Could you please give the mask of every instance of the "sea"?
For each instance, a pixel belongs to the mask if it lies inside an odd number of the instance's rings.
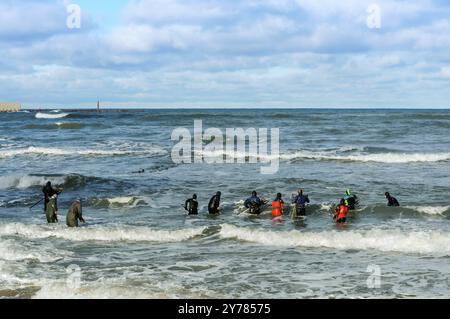
[[[140,298],[159,299],[224,298],[228,299],[379,298],[450,298],[450,110],[340,109],[243,109],[214,110],[200,109],[118,110],[97,112],[82,110],[35,110],[0,114],[0,298]],[[194,132],[194,122],[202,120],[203,129],[216,128],[225,133],[227,128],[279,130],[279,168],[274,174],[262,174],[263,158],[251,164],[245,151],[239,163],[184,163],[174,160],[173,151],[178,142],[171,137],[176,129]],[[271,203],[279,191],[289,209],[292,195],[302,188],[310,199],[306,219],[291,219],[288,212],[282,220],[273,220],[269,206],[258,216],[246,214],[243,202],[254,191]],[[42,187],[48,181],[64,190],[59,197],[59,224],[47,225],[42,203],[29,209],[42,198]],[[345,225],[335,225],[330,209],[344,196],[347,188],[359,197],[359,206],[349,217]],[[81,199],[85,224],[70,230],[65,224],[65,216],[71,202]],[[221,216],[209,216],[207,210],[208,200],[218,191],[222,191]],[[200,211],[199,216],[187,216],[182,204],[194,194],[198,195]],[[389,192],[400,201],[401,207],[388,207],[384,192]]]

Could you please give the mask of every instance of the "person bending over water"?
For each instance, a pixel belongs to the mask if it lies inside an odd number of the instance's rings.
[[[388,201],[388,206],[391,207],[399,207],[400,205],[398,201],[395,197],[391,196],[389,192],[387,192],[386,191],[385,196]]]
[[[49,224],[57,223],[58,221],[57,199],[58,196],[59,195],[55,194],[49,198],[48,201],[48,202],[45,207],[46,208],[45,212],[47,221]]]
[[[79,225],[78,221],[85,223],[85,221],[82,216],[82,208],[81,201],[77,199],[71,206],[68,211],[68,213],[66,217],[66,222],[67,226],[72,228],[75,227],[79,227]]]
[[[252,214],[258,215],[261,214],[261,207],[263,203],[262,201],[257,195],[256,191],[252,191],[252,196],[245,201],[244,206],[248,209],[250,209],[249,213]]]
[[[184,208],[188,213],[190,215],[198,215],[198,205],[197,196],[195,193],[192,198],[187,200],[185,203]]]
[[[308,195],[304,195],[302,190],[301,188],[298,192],[297,196],[293,199],[292,204],[295,204],[295,207],[292,216],[295,218],[299,216],[306,216],[306,204],[311,202],[310,201]]]
[[[213,215],[217,215],[220,214],[220,206],[221,196],[221,192],[217,192],[210,200],[208,206],[208,210],[209,214]]]
[[[358,198],[356,195],[352,194],[350,190],[348,189],[346,192],[346,196],[343,198],[345,202],[345,204],[349,209],[350,210],[355,210],[358,203]]]
[[[282,199],[282,194],[280,193],[278,193],[276,199],[273,201],[272,206],[272,215],[275,219],[276,218],[283,216],[284,214],[285,207],[284,202]]]
[[[343,224],[346,222],[348,213],[349,213],[349,209],[347,205],[346,206],[345,201],[343,198],[340,203],[335,209],[334,217],[333,218],[337,224]]]

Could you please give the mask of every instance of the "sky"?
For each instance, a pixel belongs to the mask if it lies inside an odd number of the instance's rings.
[[[345,0],[72,0],[0,0],[0,102],[20,102],[26,108],[59,108],[94,107],[99,99],[105,107],[203,108],[266,107],[287,108],[450,108],[450,0]],[[77,5],[81,11],[79,28],[74,23],[72,12],[68,12],[69,5]]]

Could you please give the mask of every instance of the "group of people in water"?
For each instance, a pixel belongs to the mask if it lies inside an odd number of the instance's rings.
[[[63,189],[54,189],[50,181],[43,187],[44,201],[44,209],[48,223],[58,223],[58,210],[57,199],[58,195],[62,193]],[[356,209],[358,202],[358,197],[349,190],[347,190],[345,195],[333,209],[333,220],[340,225],[346,222],[349,212]],[[306,216],[306,212],[307,206],[310,202],[309,196],[304,194],[303,190],[299,189],[297,194],[293,195],[291,203],[292,205],[291,218],[300,218]],[[245,200],[244,205],[248,214],[256,215],[260,215],[264,209],[268,206],[269,201],[258,196],[256,191],[252,191],[251,197]],[[81,199],[73,202],[68,211],[66,218],[66,223],[68,227],[78,227],[80,222],[85,222],[82,213],[82,204]],[[287,207],[283,199],[282,193],[278,193],[271,206],[272,210],[272,217],[276,219],[282,218],[287,212]],[[208,204],[208,213],[211,215],[217,215],[221,214],[220,204],[222,194],[219,190],[210,200]],[[187,199],[183,207],[188,213],[188,215],[198,215],[199,209],[198,197],[195,193],[191,198]],[[385,196],[388,202],[388,206],[400,206],[397,199],[386,192]]]
[[[48,223],[58,223],[58,210],[57,199],[58,195],[62,193],[64,189],[57,189],[53,188],[50,181],[43,187],[44,201],[44,209]],[[82,215],[82,204],[81,199],[73,202],[68,211],[66,218],[66,223],[68,227],[79,227],[79,221],[84,223],[85,221]]]
[[[356,209],[358,202],[358,197],[349,190],[347,190],[345,196],[340,200],[339,204],[334,207],[333,212],[333,219],[336,223],[341,224],[346,222],[349,212]],[[306,208],[310,201],[309,196],[304,194],[303,190],[299,189],[297,194],[292,196],[292,201],[293,209],[291,213],[291,218],[297,218],[306,216]],[[253,191],[251,197],[245,200],[244,205],[247,213],[254,215],[260,215],[262,211],[267,205],[269,201],[259,198],[256,191]],[[280,218],[286,214],[287,208],[280,192],[278,193],[275,199],[272,203],[272,218]],[[199,204],[197,195],[195,193],[191,198],[187,199],[183,208],[188,212],[188,215],[198,215]],[[221,192],[217,192],[210,200],[208,206],[208,210],[209,214],[214,215],[220,214],[221,210],[220,208]],[[385,192],[385,196],[388,202],[388,206],[401,206],[395,197],[391,196],[389,192]]]

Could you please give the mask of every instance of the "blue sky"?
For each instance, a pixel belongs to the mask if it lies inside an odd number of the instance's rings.
[[[108,31],[117,26],[121,25],[121,14],[122,12],[129,2],[128,0],[79,0],[77,1],[71,1],[68,3],[73,3],[79,5],[81,9],[91,16],[93,20],[97,23],[99,28]]]
[[[450,101],[450,1],[438,0],[401,1],[397,0],[349,0],[345,1],[323,0],[171,0],[1,0],[0,5],[0,101],[20,101],[25,107],[93,107],[99,98],[106,107],[306,107],[419,108],[449,108]],[[71,3],[79,5],[82,11],[81,29],[69,29],[66,25],[67,15],[66,6]],[[380,28],[370,28],[366,22],[373,14],[367,10],[373,3],[380,11]]]

